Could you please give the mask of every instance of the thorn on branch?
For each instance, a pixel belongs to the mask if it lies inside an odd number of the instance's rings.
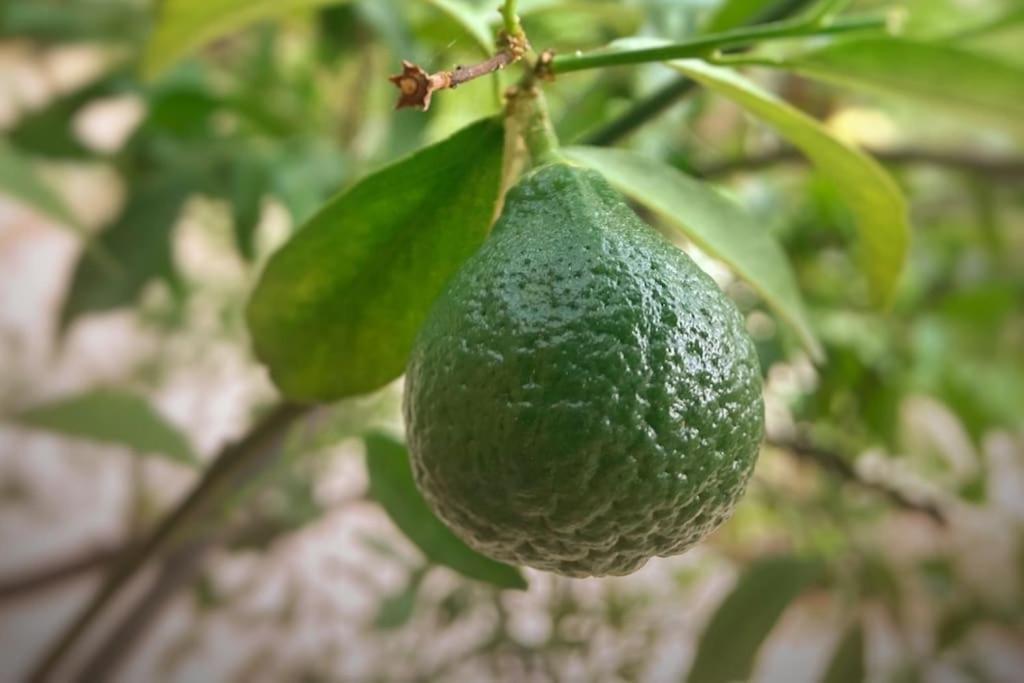
[[[401,91],[395,109],[411,107],[426,111],[429,107],[433,93],[445,89],[454,89],[461,84],[502,69],[522,58],[528,48],[528,44],[523,34],[511,35],[502,32],[498,41],[500,48],[496,54],[484,61],[470,66],[458,66],[453,70],[430,74],[414,63],[402,60],[403,72],[388,78]]]

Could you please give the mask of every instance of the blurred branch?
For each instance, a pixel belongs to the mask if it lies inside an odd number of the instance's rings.
[[[286,403],[278,406],[254,426],[246,436],[236,443],[227,446],[207,470],[203,477],[180,504],[165,516],[150,535],[138,545],[129,546],[92,598],[45,653],[27,680],[44,681],[52,678],[53,672],[113,600],[147,563],[181,541],[226,499],[264,469],[278,456],[280,443],[290,427],[312,408]]]
[[[948,526],[948,520],[943,510],[933,502],[916,500],[904,493],[881,482],[864,479],[855,469],[851,463],[839,454],[801,441],[770,441],[766,445],[782,450],[803,461],[819,466],[841,479],[864,490],[870,491],[880,495],[898,508],[928,516],[932,521],[941,526]]]
[[[624,113],[585,137],[580,143],[585,145],[608,146],[625,137],[636,129],[665,111],[687,94],[696,88],[697,83],[683,76],[672,80],[646,97],[638,101]]]
[[[213,538],[191,540],[174,552],[164,561],[152,583],[119,623],[113,628],[72,679],[80,681],[93,681],[110,680],[125,657],[132,653],[138,643],[148,632],[154,622],[178,591],[192,582],[199,573],[207,554],[218,542]]]
[[[934,165],[963,171],[1010,183],[1024,178],[1024,157],[996,157],[968,151],[949,151],[912,148],[884,150],[864,150],[883,163],[895,165]],[[764,153],[712,163],[697,169],[699,176],[714,177],[738,172],[762,169],[783,163],[806,163],[805,157],[795,148],[781,147]]]
[[[21,576],[0,580],[0,602],[20,598],[32,593],[47,589],[59,584],[106,567],[124,551],[123,547],[107,548],[91,549],[81,555],[51,566],[26,572]]]

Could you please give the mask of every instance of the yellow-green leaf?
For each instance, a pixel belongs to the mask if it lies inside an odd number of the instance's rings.
[[[599,171],[621,192],[656,211],[708,253],[722,260],[751,285],[779,315],[791,325],[812,356],[821,359],[822,349],[813,332],[789,261],[775,238],[738,205],[714,188],[659,161],[624,150],[592,147],[569,147],[561,151],[570,159]]]
[[[151,78],[170,66],[177,60],[205,44],[231,33],[256,21],[283,16],[294,12],[342,2],[347,0],[166,0],[161,4],[154,31],[149,40],[143,62],[143,72]]]
[[[331,400],[372,391],[401,375],[414,339],[429,309],[450,276],[479,247],[488,232],[498,197],[503,154],[503,127],[497,120],[484,119],[441,141],[371,175],[331,200],[271,259],[248,306],[247,317],[257,355],[269,368],[274,380],[285,395],[296,400]]]
[[[791,69],[810,77],[846,86],[921,100],[925,103],[963,115],[979,116],[1018,130],[1024,130],[1024,68],[948,43],[928,43],[888,37],[876,37],[840,41],[816,50],[780,61],[777,66]]]
[[[910,233],[905,200],[899,187],[886,170],[872,158],[851,145],[833,136],[820,123],[731,70],[710,65],[700,60],[677,60],[669,63],[671,67],[687,75],[710,89],[731,99],[751,113],[771,125],[787,140],[802,151],[836,187],[855,216],[861,245],[861,259],[874,304],[883,306],[890,302],[897,286],[908,253]]]

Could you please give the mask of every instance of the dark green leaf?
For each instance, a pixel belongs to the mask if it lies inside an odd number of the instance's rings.
[[[822,683],[861,683],[867,679],[865,666],[864,637],[862,624],[858,621],[851,625],[833,653],[832,659],[825,673]]]
[[[739,206],[712,187],[656,160],[623,150],[591,147],[571,147],[562,150],[569,158],[596,169],[621,191],[664,216],[668,221],[709,253],[723,260],[752,285],[764,298],[793,328],[813,357],[821,359],[822,352],[808,321],[803,301],[788,259],[774,238]]]
[[[381,433],[373,433],[366,436],[366,459],[370,480],[370,495],[380,503],[403,533],[418,547],[431,562],[446,566],[468,577],[493,584],[503,588],[524,589],[528,585],[516,568],[494,561],[475,552],[459,539],[432,513],[416,487],[405,447],[393,438]]]
[[[819,576],[822,567],[816,562],[789,556],[780,556],[762,559],[750,565],[733,590],[722,603],[701,636],[695,660],[687,679],[689,683],[728,683],[749,679],[758,649],[788,605]]]
[[[921,99],[933,106],[949,109],[959,114],[982,115],[1018,130],[1024,130],[1023,68],[949,44],[927,43],[895,38],[863,38],[834,43],[818,50],[783,61],[781,65],[812,77],[848,86]]]
[[[975,605],[968,605],[952,609],[941,618],[936,629],[936,645],[938,652],[944,652],[949,649],[956,647],[971,630],[975,626],[986,617],[983,610]]]
[[[138,453],[160,455],[180,463],[195,464],[196,459],[185,436],[155,411],[145,399],[127,392],[111,390],[96,390],[29,409],[16,416],[16,421],[26,426],[81,438],[110,443],[128,448]]]
[[[59,195],[37,173],[31,162],[5,141],[0,138],[0,193],[7,194],[77,232],[82,232],[82,227]]]
[[[170,238],[172,230],[188,195],[188,182],[177,179],[147,180],[132,188],[127,203],[114,223],[97,237],[94,243],[101,253],[112,256],[113,264],[83,254],[77,263],[61,313],[61,329],[66,328],[77,316],[91,312],[105,311],[133,303],[144,285],[157,276],[174,282]]]
[[[411,575],[407,584],[403,589],[385,599],[379,606],[374,624],[379,630],[391,630],[399,628],[408,622],[413,614],[417,598],[425,571],[419,570]]]
[[[428,148],[371,175],[333,199],[272,258],[248,306],[248,321],[257,354],[285,395],[298,400],[328,400],[369,392],[402,375],[414,338],[429,309],[450,276],[483,242],[493,216],[499,188],[503,147],[502,125],[493,120],[483,120]]]
[[[66,95],[60,95],[37,110],[26,113],[5,135],[12,144],[24,153],[36,156],[76,159],[95,157],[95,153],[82,144],[72,127],[76,115],[91,101],[118,92],[118,77],[109,77]]]
[[[907,256],[910,232],[905,201],[900,188],[886,171],[870,157],[835,137],[816,121],[733,71],[712,66],[700,60],[677,60],[668,64],[711,89],[733,100],[777,129],[779,133],[806,154],[842,195],[856,217],[861,241],[862,266],[866,273],[874,302],[878,305],[885,305],[892,299]]]

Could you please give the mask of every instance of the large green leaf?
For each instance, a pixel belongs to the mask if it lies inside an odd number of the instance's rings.
[[[14,419],[22,425],[75,437],[109,443],[128,448],[138,453],[159,455],[181,463],[196,464],[196,458],[187,440],[179,430],[170,424],[153,409],[146,400],[132,393],[105,389],[93,391],[34,407],[17,415]]]
[[[4,140],[0,139],[0,193],[6,194],[66,226],[72,228],[78,233],[84,229],[62,199],[45,180],[38,175],[31,162]]]
[[[78,316],[85,313],[103,311],[132,304],[145,284],[157,277],[174,281],[170,240],[171,232],[189,193],[189,182],[175,177],[142,181],[129,189],[131,194],[115,222],[100,234],[93,243],[100,253],[111,256],[113,263],[94,258],[86,252],[79,258],[61,311],[60,328],[65,328]]]
[[[370,392],[402,374],[412,343],[430,307],[453,272],[477,249],[487,234],[497,203],[503,152],[503,135],[501,123],[487,118],[469,126],[449,138],[372,174],[333,199],[272,258],[248,306],[248,320],[257,355],[269,368],[276,383],[287,396],[300,400],[329,400]]]
[[[162,5],[155,29],[149,41],[143,63],[143,71],[151,78],[182,57],[205,44],[257,21],[281,16],[294,12],[342,2],[347,0],[166,0]]]
[[[762,559],[750,565],[733,590],[722,603],[701,636],[695,660],[687,679],[689,683],[726,683],[749,680],[759,648],[787,606],[819,576],[821,567],[817,562],[789,556],[780,556]]]
[[[398,527],[424,554],[431,562],[446,566],[466,576],[505,588],[524,589],[528,585],[517,569],[482,556],[464,544],[432,513],[416,487],[405,447],[393,438],[382,433],[373,432],[365,437],[367,467],[370,480],[370,495],[380,503]]]
[[[710,186],[656,160],[624,150],[592,147],[571,147],[561,150],[568,158],[597,170],[622,192],[663,215],[671,224],[689,237],[703,249],[730,265],[736,273],[748,281],[795,331],[813,356],[820,359],[822,352],[809,323],[802,298],[788,259],[773,236],[738,205]]]
[[[823,678],[823,683],[861,683],[867,679],[865,663],[864,642],[864,636],[862,624],[858,621],[852,624],[837,646]]]
[[[944,108],[960,114],[983,116],[1019,130],[1024,130],[1024,68],[947,43],[928,43],[888,37],[876,37],[839,41],[817,50],[779,61],[778,65],[812,77],[848,86],[889,94],[918,98],[933,106]]]
[[[676,60],[668,64],[711,89],[733,100],[753,114],[770,124],[786,139],[801,150],[836,187],[856,217],[861,244],[861,260],[867,276],[873,302],[881,306],[891,301],[906,259],[909,243],[909,228],[906,203],[898,185],[874,159],[833,136],[818,122],[729,69],[719,68],[698,60]]]

